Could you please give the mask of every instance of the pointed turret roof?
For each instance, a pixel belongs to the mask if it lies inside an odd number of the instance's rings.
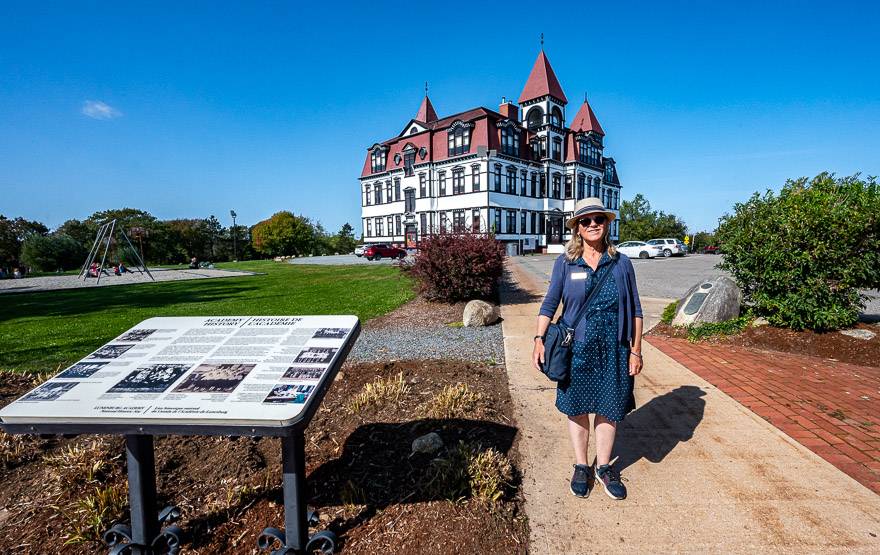
[[[428,123],[438,120],[438,118],[430,100],[426,94],[414,119],[421,122]]]
[[[535,62],[525,86],[519,98],[519,103],[546,95],[550,95],[567,104],[567,99],[551,66],[543,50],[542,50]]]
[[[575,116],[571,126],[571,129],[576,132],[587,132],[592,131],[604,136],[605,134],[586,98]]]

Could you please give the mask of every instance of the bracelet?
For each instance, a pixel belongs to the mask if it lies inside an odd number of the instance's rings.
[[[632,350],[629,354],[637,356],[641,361],[643,359],[642,355],[633,351]]]
[[[535,337],[534,335],[533,341],[540,338],[543,342],[543,335],[536,335]]]

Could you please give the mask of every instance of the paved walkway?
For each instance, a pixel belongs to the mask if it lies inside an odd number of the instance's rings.
[[[829,464],[717,388],[649,344],[644,344],[645,370],[636,382],[637,408],[622,424],[614,451],[631,495],[624,501],[613,501],[598,489],[586,500],[573,497],[567,489],[573,461],[564,418],[554,408],[555,388],[530,365],[535,316],[546,285],[511,257],[508,266],[517,287],[506,287],[501,296],[506,364],[521,437],[520,448],[526,510],[531,526],[531,551],[535,553],[719,552],[742,553],[769,550],[776,552],[880,552],[880,497]],[[667,300],[642,299],[647,314],[653,321]]]
[[[651,337],[650,343],[760,416],[812,451],[876,493],[880,493],[880,368],[858,366],[807,356],[765,352],[722,345],[692,344],[682,339]]]
[[[135,271],[118,276],[112,274],[102,276],[100,283],[94,278],[88,278],[84,280],[74,275],[59,275],[34,277],[12,280],[0,280],[0,294],[11,293],[43,291],[127,285],[165,281],[175,281],[199,279],[207,279],[256,275],[256,273],[242,270],[220,269],[195,269],[151,268],[152,280],[147,274]]]

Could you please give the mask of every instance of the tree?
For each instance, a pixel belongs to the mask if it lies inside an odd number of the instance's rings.
[[[251,228],[251,233],[254,251],[266,256],[283,256],[309,254],[314,246],[315,230],[307,218],[296,216],[288,211],[280,211],[269,218],[258,223]]]
[[[630,201],[624,200],[621,204],[620,211],[619,238],[621,242],[636,240],[645,241],[653,238],[666,237],[683,237],[687,230],[686,224],[673,214],[667,214],[661,211],[653,211],[650,204],[640,192]]]
[[[48,228],[40,222],[27,220],[21,217],[11,220],[0,214],[0,264],[10,266],[18,265],[20,261],[22,244],[25,239],[32,235],[44,235],[48,233]]]
[[[863,180],[857,175],[836,179],[832,174],[823,173],[810,180],[806,178],[787,181],[777,196],[770,189],[762,196],[756,192],[747,202],[735,204],[733,215],[722,216],[716,234],[724,252],[721,268],[729,271],[742,289],[745,300],[775,325],[797,329],[832,330],[855,324],[866,299],[858,290],[880,288],[880,189],[874,177]]]
[[[97,225],[74,219],[69,219],[52,232],[55,234],[64,235],[71,237],[86,249],[89,249],[93,244],[95,240],[97,231]]]
[[[357,241],[355,237],[353,228],[347,221],[341,228],[334,238],[335,240],[335,252],[342,253],[349,253],[353,252],[357,244]]]
[[[47,235],[31,234],[23,242],[21,256],[22,261],[28,266],[43,271],[69,270],[80,266],[87,254],[85,248],[77,241],[68,235],[60,234]]]

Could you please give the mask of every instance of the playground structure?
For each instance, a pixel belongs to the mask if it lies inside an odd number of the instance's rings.
[[[122,246],[123,250],[126,243],[137,263],[132,268],[156,281],[150,272],[138,251],[134,247],[124,230],[121,226],[117,227],[117,220],[113,219],[101,225],[97,232],[96,237],[79,275],[79,279],[85,280],[89,277],[90,267],[97,262],[97,258],[103,248],[103,253],[95,276],[98,284],[105,271],[105,263],[112,247],[113,252],[111,256],[115,256],[118,265],[123,260],[120,252],[120,241],[114,238],[114,234],[118,232],[126,242]]]

